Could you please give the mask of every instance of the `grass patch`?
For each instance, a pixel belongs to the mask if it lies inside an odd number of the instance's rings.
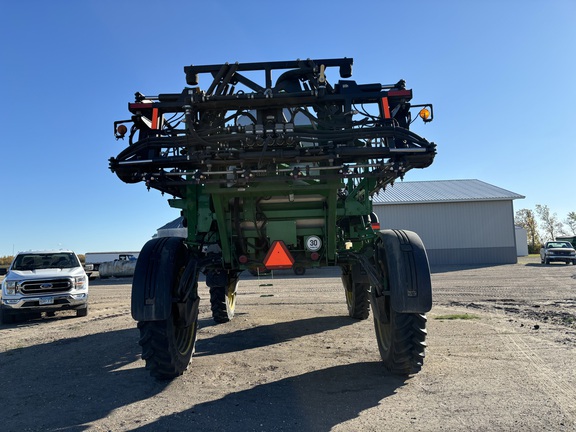
[[[466,314],[454,314],[442,315],[435,317],[435,319],[442,320],[455,320],[459,319],[464,320],[481,319],[477,315],[471,314]]]

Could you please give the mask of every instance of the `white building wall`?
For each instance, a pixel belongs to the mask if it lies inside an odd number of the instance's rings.
[[[510,217],[512,210],[511,201],[497,201],[492,202],[446,203],[395,205],[375,205],[373,210],[377,213],[382,228],[407,229],[417,232],[425,243],[435,248],[497,247],[514,245],[514,227]]]
[[[432,264],[471,264],[516,262],[516,244],[512,201],[471,201],[469,202],[412,204],[374,204],[374,210],[379,218],[382,229],[390,228],[414,230],[422,238]]]

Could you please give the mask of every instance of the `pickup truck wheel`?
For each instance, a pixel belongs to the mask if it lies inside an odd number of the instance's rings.
[[[86,317],[88,314],[88,306],[86,306],[86,307],[78,309],[76,309],[76,316],[79,317]]]
[[[142,358],[146,363],[146,369],[150,371],[150,375],[160,380],[169,380],[183,374],[189,364],[194,351],[197,333],[198,313],[198,308],[189,307],[199,300],[197,294],[197,288],[193,288],[192,293],[183,304],[177,303],[172,303],[167,319],[148,321],[139,321],[140,338],[139,343],[142,347]],[[160,247],[148,249],[145,255],[147,266],[141,267],[145,273],[144,284],[170,290],[173,296],[177,293],[181,279],[186,276],[185,271],[189,258],[187,249],[182,240],[171,239],[166,241]],[[157,266],[153,271],[147,271],[150,265]],[[187,313],[192,316],[182,316]]]
[[[352,318],[362,320],[369,318],[369,285],[361,283],[354,283],[351,273],[347,274],[342,273],[342,280],[345,290],[346,301],[349,315]]]

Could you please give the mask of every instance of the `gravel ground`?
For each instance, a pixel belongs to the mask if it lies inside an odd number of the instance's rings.
[[[518,264],[476,268],[451,267],[433,270],[434,307],[428,315],[428,350],[423,371],[407,380],[387,373],[381,366],[371,318],[360,322],[348,318],[339,274],[332,269],[311,270],[303,277],[284,272],[262,280],[248,275],[241,281],[235,319],[229,323],[215,326],[211,320],[206,286],[201,284],[200,330],[193,360],[186,374],[168,383],[154,381],[143,368],[135,325],[130,316],[130,279],[113,279],[92,281],[89,316],[78,319],[70,312],[0,327],[0,408],[3,431],[193,431],[456,431],[575,431],[576,423],[576,267],[559,264],[544,266],[533,258],[521,258]]]

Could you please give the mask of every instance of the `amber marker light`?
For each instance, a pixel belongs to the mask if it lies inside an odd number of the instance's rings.
[[[419,115],[425,123],[426,122],[430,121],[430,111],[426,108],[422,108],[419,113]]]
[[[116,136],[119,138],[123,138],[127,132],[127,128],[125,125],[121,124],[117,126],[116,131]]]

